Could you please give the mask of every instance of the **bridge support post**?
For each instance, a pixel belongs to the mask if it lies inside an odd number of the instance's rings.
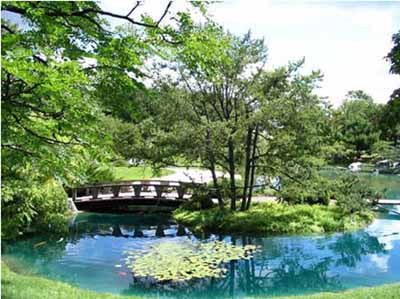
[[[119,195],[120,190],[120,186],[114,186],[112,187],[113,197],[118,197]]]
[[[160,185],[155,185],[154,188],[155,186],[155,190],[158,198],[161,198],[162,196],[163,190],[164,192],[164,187]]]
[[[183,199],[187,188],[183,186],[179,186],[175,189],[177,189],[178,197],[178,199]]]
[[[135,196],[137,197],[141,197],[140,196],[142,188],[142,185],[134,185],[133,187]]]
[[[92,187],[91,189],[90,187],[90,191],[92,195],[92,199],[97,199],[98,197],[98,188],[96,187]]]
[[[158,237],[165,237],[164,228],[162,225],[158,225],[156,229],[155,236]]]
[[[75,202],[77,197],[77,189],[76,188],[72,188],[72,201]]]

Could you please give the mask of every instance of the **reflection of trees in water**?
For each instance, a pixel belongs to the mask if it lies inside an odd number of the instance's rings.
[[[328,276],[328,270],[330,269],[332,260],[331,259],[327,259],[305,266],[300,260],[288,259],[284,259],[280,265],[272,271],[270,278],[265,281],[267,284],[264,289],[269,293],[274,291],[274,289],[285,290],[314,291],[319,291],[329,289],[336,289],[340,288],[340,281],[335,277]]]
[[[273,295],[286,289],[286,294],[297,292],[332,290],[341,288],[340,278],[332,274],[335,267],[345,266],[351,268],[355,267],[368,254],[384,253],[384,245],[380,243],[376,237],[371,236],[366,232],[358,232],[319,238],[297,237],[278,237],[264,238],[199,235],[194,236],[200,239],[216,238],[220,240],[226,240],[238,245],[257,245],[262,247],[262,251],[256,253],[254,259],[232,262],[226,265],[228,272],[225,277],[218,279],[206,279],[192,284],[182,290],[146,288],[137,284],[133,285],[123,293],[130,294],[142,294],[190,298],[231,297],[240,294],[254,295],[267,294]],[[168,219],[156,219],[136,217],[122,217],[119,222],[119,216],[104,216],[90,215],[90,217],[78,217],[71,227],[70,234],[61,241],[48,239],[35,238],[4,246],[3,253],[11,252],[27,267],[33,264],[40,265],[43,270],[54,261],[63,257],[67,244],[76,243],[83,239],[94,237],[99,235],[122,238],[141,238],[159,236],[183,236],[188,234],[186,229],[173,223]],[[34,245],[44,240],[48,243],[44,246],[33,247]]]
[[[226,265],[228,271],[225,277],[218,279],[210,279],[195,283],[182,289],[171,290],[162,286],[155,291],[154,288],[146,288],[136,284],[123,293],[128,294],[141,293],[152,295],[172,296],[182,298],[187,298],[189,293],[191,298],[232,297],[240,294],[249,295],[259,295],[263,294],[280,295],[342,289],[342,285],[339,277],[330,270],[338,266],[356,267],[358,262],[366,255],[384,252],[383,244],[379,243],[378,239],[365,232],[352,233],[318,239],[289,237],[285,238],[254,238],[246,237],[230,239],[233,244],[251,244],[264,246],[262,251],[257,253],[253,259],[231,262]],[[217,237],[221,240],[225,238],[221,236]]]
[[[381,253],[385,252],[384,244],[379,243],[379,240],[375,237],[371,236],[366,232],[361,232],[357,233],[347,233],[337,238],[335,242],[328,247],[340,257],[336,259],[336,265],[344,265],[348,267],[356,267],[357,262],[361,261],[362,257],[368,254],[374,254]]]

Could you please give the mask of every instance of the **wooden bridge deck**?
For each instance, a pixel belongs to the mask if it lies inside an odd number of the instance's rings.
[[[178,207],[183,203],[190,200],[194,190],[203,184],[174,181],[156,180],[136,180],[134,181],[121,181],[82,186],[70,189],[69,192],[72,200],[78,210],[111,212],[114,211],[129,211],[136,207],[156,207],[165,210],[172,210]],[[377,205],[400,205],[400,200],[392,199],[379,199]]]
[[[378,202],[378,204],[391,205],[400,205],[400,199],[379,199]]]
[[[175,181],[151,180],[139,180],[137,181],[124,181],[96,184],[77,187],[70,190],[71,197],[78,210],[95,211],[128,211],[135,207],[142,206],[158,207],[171,210],[176,208],[184,202],[190,199],[194,189],[202,184],[181,182]]]

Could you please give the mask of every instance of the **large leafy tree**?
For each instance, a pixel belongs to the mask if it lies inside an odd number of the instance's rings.
[[[211,23],[203,27],[196,27],[196,32],[186,43],[175,51],[177,63],[169,67],[177,72],[167,78],[163,76],[160,84],[156,84],[156,93],[149,107],[151,118],[142,125],[149,125],[146,131],[146,154],[150,160],[169,163],[171,157],[180,155],[190,161],[201,161],[202,165],[211,171],[216,192],[221,208],[224,204],[220,184],[216,176],[216,170],[221,169],[228,173],[230,205],[232,210],[237,209],[236,200],[241,199],[240,209],[248,209],[250,205],[256,173],[266,173],[280,175],[286,174],[296,180],[296,174],[301,175],[299,169],[304,170],[303,166],[312,164],[309,158],[319,150],[321,143],[319,139],[324,111],[321,101],[313,93],[313,89],[320,76],[318,72],[306,76],[299,73],[301,62],[269,72],[264,71],[266,60],[266,49],[263,40],[252,39],[249,33],[240,38],[226,33],[219,27]],[[237,178],[238,173],[243,177],[243,183],[238,185]]]
[[[142,68],[144,60],[164,43],[173,44],[182,42],[178,31],[180,23],[189,19],[189,15],[182,12],[167,25],[162,24],[173,2],[168,3],[159,19],[154,20],[146,15],[138,19],[134,14],[141,2],[137,2],[123,15],[102,10],[94,1],[73,1],[57,2],[41,1],[29,2],[3,1],[2,6],[2,194],[2,208],[3,224],[13,223],[16,230],[30,223],[34,217],[42,213],[62,212],[65,207],[64,196],[58,197],[59,203],[48,209],[40,208],[53,199],[38,196],[45,181],[51,180],[65,185],[85,182],[88,178],[83,175],[93,164],[108,158],[107,135],[100,129],[103,112],[131,119],[135,116],[135,94],[144,87],[139,81],[144,75]],[[125,21],[125,29],[115,29],[107,23],[105,16]],[[132,107],[130,116],[123,113],[126,107]]]
[[[352,151],[349,155],[350,160],[361,158],[362,154],[370,154],[374,144],[380,139],[379,121],[381,110],[381,106],[375,103],[371,97],[363,91],[358,90],[356,91],[350,91],[347,95],[345,100],[335,113],[334,118],[334,126],[336,134],[335,138],[343,143],[346,149]]]
[[[400,142],[400,88],[394,90],[389,101],[385,106],[383,110],[381,121],[382,125],[382,132],[384,136],[391,141],[396,145]],[[400,75],[400,31],[393,35],[392,39],[394,44],[390,52],[388,53],[387,58],[391,62],[390,72],[393,74]]]

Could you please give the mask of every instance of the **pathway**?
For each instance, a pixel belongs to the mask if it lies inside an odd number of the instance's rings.
[[[210,171],[205,169],[197,168],[170,167],[166,168],[174,172],[174,173],[170,175],[164,176],[157,179],[163,180],[178,181],[184,182],[207,183],[212,181],[212,176]],[[215,171],[218,178],[226,176],[227,178],[227,174],[221,171]],[[241,176],[236,176],[239,178]]]

